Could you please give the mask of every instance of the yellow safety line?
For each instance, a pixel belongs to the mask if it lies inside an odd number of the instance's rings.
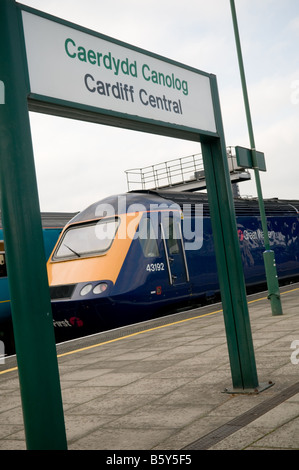
[[[5,371],[0,371],[0,375],[10,372],[15,371],[19,368],[15,367],[14,368],[3,370]]]
[[[121,337],[110,340],[100,343],[99,343],[75,350],[60,354],[56,357],[61,357],[73,354],[91,349],[100,346],[128,338],[152,331],[166,327],[171,326],[191,320],[197,319],[200,318],[222,312],[222,310],[218,310],[207,314],[205,314],[187,319],[183,320],[181,320],[156,327],[144,330]]]
[[[171,323],[148,329],[117,338],[103,342],[92,345],[64,353],[58,354],[57,357],[60,358],[69,355],[84,351],[104,345],[118,341],[138,335],[144,333],[166,327],[166,326],[170,326],[191,320],[197,319],[200,318],[218,313],[222,312],[222,309],[206,314],[205,314],[187,319]],[[2,371],[0,371],[0,375],[2,375],[9,372],[17,370],[17,366],[13,368]]]
[[[281,292],[280,295],[282,295],[288,293],[293,292],[299,289],[299,288],[295,288],[284,292]]]
[[[224,310],[220,309],[209,313],[174,322],[140,331],[135,333],[103,342],[92,345],[57,355],[58,359],[59,358],[76,353],[85,351],[101,346],[118,341],[136,336],[141,334],[160,329],[166,327],[201,318],[219,313]],[[17,371],[17,367],[16,367],[2,371],[0,371],[0,375],[13,371]],[[248,304],[260,301],[267,299],[267,297],[261,297],[261,298],[249,301],[248,300]],[[288,291],[283,292],[280,294],[285,294],[293,292],[299,289],[299,288],[295,288]]]

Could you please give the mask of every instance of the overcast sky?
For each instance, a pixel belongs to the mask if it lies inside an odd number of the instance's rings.
[[[24,0],[22,3],[149,51],[217,76],[226,144],[250,147],[249,141],[229,0],[179,0],[110,0],[106,2],[95,0]],[[292,199],[299,199],[298,185],[299,163],[299,5],[298,0],[235,0],[255,139],[257,149],[265,153],[267,173],[260,173],[264,198],[274,197]],[[106,196],[127,191],[125,169],[138,168],[200,152],[200,144],[192,142],[34,113],[30,113],[30,117],[41,210],[46,211],[77,211]],[[252,180],[239,185],[241,194],[256,196],[255,181],[252,173]]]

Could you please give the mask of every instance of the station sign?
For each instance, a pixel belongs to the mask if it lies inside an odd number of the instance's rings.
[[[59,113],[68,117],[77,117],[81,113],[79,118],[99,122],[99,115],[119,118],[117,125],[133,128],[132,122],[141,122],[143,126],[147,124],[154,124],[164,127],[199,134],[217,135],[210,81],[211,75],[170,60],[73,24],[22,5],[22,19],[28,68],[28,73],[30,90],[29,99],[30,106],[43,107],[43,112],[51,112],[52,107]]]
[[[236,146],[235,148],[237,163],[240,167],[251,169],[255,168],[254,167],[252,159],[252,153],[251,149],[245,148],[240,146]],[[266,166],[264,153],[262,152],[256,151],[257,165],[258,169],[261,171],[266,171]]]

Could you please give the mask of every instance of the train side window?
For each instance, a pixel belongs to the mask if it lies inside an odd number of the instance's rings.
[[[178,254],[180,251],[178,243],[179,234],[177,233],[177,229],[175,223],[175,221],[173,217],[169,217],[164,219],[164,224],[165,226],[167,222],[167,226],[165,227],[166,237],[166,241],[169,252],[170,255],[174,254]]]
[[[7,277],[6,261],[5,258],[5,252],[0,252],[0,278]]]
[[[0,278],[7,277],[6,261],[5,254],[4,240],[0,240]]]
[[[159,250],[156,237],[152,224],[151,219],[145,217],[141,219],[139,224],[138,235],[138,239],[139,239],[144,256],[148,258],[151,257],[159,257]]]

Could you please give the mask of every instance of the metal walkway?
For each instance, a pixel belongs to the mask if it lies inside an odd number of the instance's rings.
[[[184,157],[175,159],[145,167],[126,170],[127,183],[128,191],[135,190],[141,190],[159,189],[175,191],[193,191],[206,189],[205,174],[201,152],[200,153]],[[242,181],[246,181],[251,179],[250,173],[246,170],[238,165],[233,147],[227,147],[228,164],[232,183],[237,183]]]

